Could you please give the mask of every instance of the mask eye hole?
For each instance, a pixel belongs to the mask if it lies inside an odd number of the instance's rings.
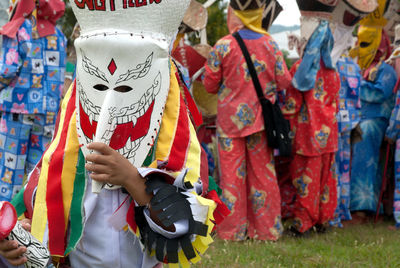
[[[371,44],[367,42],[361,42],[360,45],[361,48],[364,48],[369,46]]]
[[[99,91],[104,91],[108,90],[108,87],[106,85],[100,84],[96,84],[98,85],[93,86],[93,88]]]
[[[119,86],[113,89],[115,90],[115,91],[123,93],[128,92],[132,90],[132,87],[131,87],[124,85],[123,86]]]

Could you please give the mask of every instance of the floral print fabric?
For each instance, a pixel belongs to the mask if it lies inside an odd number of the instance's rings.
[[[328,153],[320,156],[312,157],[295,154],[291,164],[292,183],[297,190],[297,194],[293,211],[294,216],[294,225],[299,232],[304,232],[308,230],[313,226],[317,224],[323,224],[331,220],[337,205],[337,182],[335,160],[335,153]]]
[[[291,127],[295,135],[293,146],[293,153],[308,156],[318,156],[327,153],[337,152],[338,134],[338,127],[336,118],[338,94],[340,87],[340,80],[336,71],[324,67],[321,62],[321,67],[317,73],[316,82],[313,90],[302,92],[293,87],[288,88],[283,113],[290,119]],[[300,63],[300,60],[291,68],[291,74],[295,73]]]
[[[260,131],[264,129],[264,123],[262,115],[262,110],[245,60],[238,44],[232,36],[228,35],[217,42],[210,54],[206,67],[206,71],[203,82],[207,91],[211,93],[218,93],[217,135],[221,137],[244,137]],[[253,60],[258,76],[266,97],[275,103],[276,95],[276,91],[285,89],[290,85],[291,77],[284,61],[283,55],[274,40],[268,35],[262,35],[246,29],[238,31],[245,43]]]
[[[218,235],[223,239],[239,241],[244,240],[248,237],[263,240],[277,240],[280,236],[283,230],[281,223],[281,205],[279,189],[277,182],[272,151],[267,145],[266,137],[264,131],[250,135],[245,138],[218,138],[218,146],[220,177],[220,185],[223,190],[221,199],[228,207],[232,212],[217,228]]]

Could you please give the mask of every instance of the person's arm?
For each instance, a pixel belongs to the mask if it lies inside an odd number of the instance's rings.
[[[25,28],[21,27],[18,32],[16,38],[10,38],[6,36],[2,36],[3,40],[2,47],[3,52],[0,64],[0,89],[7,87],[16,76],[20,69],[22,65],[23,60],[20,54],[20,45],[18,38],[18,33],[21,31],[27,34]]]
[[[281,51],[278,51],[275,55],[275,60],[276,58],[275,65],[275,79],[277,86],[277,90],[279,91],[284,90],[290,87],[291,86],[292,76],[288,69],[283,55]]]
[[[386,140],[392,143],[396,140],[399,134],[400,128],[400,91],[397,92],[396,100],[396,104],[391,114],[391,115],[388,128],[387,128],[385,136]]]
[[[205,71],[203,81],[206,91],[213,94],[217,94],[220,88],[222,81],[222,76],[223,72],[222,67],[222,62],[223,58],[219,51],[225,51],[230,48],[228,44],[221,44],[218,42],[212,49],[209,54],[207,61],[205,64]]]
[[[291,84],[287,87],[285,98],[285,104],[282,109],[282,112],[287,119],[294,119],[295,116],[300,112],[303,102],[304,99],[302,93],[298,90]],[[290,72],[291,77],[296,71],[299,64],[299,61],[292,66]]]
[[[393,94],[393,89],[397,81],[397,76],[394,70],[391,66],[387,65],[382,65],[379,69],[376,77],[374,81],[362,80],[361,85],[360,100],[371,103],[383,103],[387,99]]]
[[[152,209],[149,205],[152,198],[153,194],[146,192],[146,180],[139,174],[138,169],[131,164],[127,159],[104,143],[95,142],[88,145],[88,149],[98,152],[100,154],[91,154],[86,157],[87,163],[85,167],[90,173],[91,171],[90,177],[94,180],[105,183],[109,183],[115,185],[119,185],[125,188],[136,202],[140,206],[146,206],[149,210],[151,219],[158,225],[168,231],[175,231],[175,227],[172,225],[167,227],[162,224],[158,217],[159,211]]]

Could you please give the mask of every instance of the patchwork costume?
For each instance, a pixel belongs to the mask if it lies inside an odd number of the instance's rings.
[[[360,111],[361,105],[359,97],[362,78],[359,66],[348,55],[348,50],[353,44],[353,36],[354,26],[364,17],[376,9],[377,5],[376,0],[363,1],[353,0],[351,1],[340,1],[332,14],[332,21],[330,26],[333,30],[333,34],[335,43],[331,54],[333,63],[336,65],[341,81],[341,88],[339,94],[339,111],[337,115],[339,135],[338,146],[338,151],[336,154],[336,160],[338,180],[337,188],[338,198],[338,204],[334,215],[334,219],[329,223],[334,226],[342,227],[341,220],[351,220],[350,205],[350,179],[351,145],[351,131],[356,127],[360,120]]]
[[[386,136],[396,142],[395,149],[395,165],[394,169],[395,173],[395,186],[394,195],[393,212],[394,218],[396,222],[396,227],[399,228],[400,226],[400,141],[399,137],[400,125],[400,100],[399,91],[397,91],[396,102],[395,106],[393,110],[390,118],[389,125],[386,131]]]
[[[50,143],[54,130],[56,115],[58,111],[64,78],[66,39],[60,30],[54,27],[55,21],[64,13],[64,4],[58,1],[40,1],[39,11],[40,15],[24,18],[21,13],[31,14],[35,7],[35,1],[21,0],[17,7],[13,20],[4,26],[1,32],[3,34],[2,55],[0,70],[0,109],[1,113],[0,126],[0,200],[9,201],[20,190],[25,174],[30,172],[40,159],[43,153]],[[44,27],[42,22],[47,16],[46,27],[50,29],[45,32],[39,32],[35,29],[38,22]],[[14,23],[19,19],[21,23]]]
[[[338,188],[337,192],[338,196],[338,205],[335,212],[335,220],[331,223],[336,226],[341,226],[341,220],[351,220],[350,205],[350,179],[351,145],[351,132],[357,125],[360,119],[360,110],[361,106],[359,96],[361,83],[362,79],[359,66],[349,57],[342,57],[337,63],[337,69],[340,76],[341,83],[341,87],[339,95],[339,111],[337,115],[339,136],[338,137],[338,150],[335,157],[337,166],[338,184]]]
[[[293,148],[293,158],[290,168],[292,183],[297,191],[295,202],[292,209],[294,226],[298,232],[303,233],[317,224],[323,224],[332,219],[337,203],[337,191],[336,187],[337,181],[335,169],[335,152],[337,151],[338,127],[336,118],[338,95],[340,87],[340,79],[332,63],[330,54],[333,46],[333,38],[328,21],[324,19],[334,8],[336,3],[332,6],[318,3],[324,6],[327,13],[320,17],[316,15],[318,11],[310,9],[315,5],[310,6],[308,1],[297,1],[303,16],[301,20],[301,32],[303,40],[307,40],[302,53],[302,59],[295,64],[291,70],[293,77],[292,86],[287,91],[284,113],[290,119],[292,129],[295,133]]]
[[[395,152],[394,175],[395,179],[393,213],[396,224],[395,226],[398,228],[400,227],[400,141],[399,137],[400,131],[400,97],[398,87],[398,81],[394,90],[396,93],[397,91],[395,106],[393,110],[389,121],[389,125],[386,131],[386,137],[395,142]],[[395,49],[387,62],[391,63],[391,65],[394,65],[397,75],[399,75],[400,66],[399,49],[399,44],[397,41],[400,37],[400,25],[396,26],[395,45]]]
[[[244,240],[248,237],[263,240],[275,240],[279,238],[282,232],[279,188],[277,182],[272,149],[268,146],[265,134],[261,107],[245,60],[239,45],[231,34],[219,40],[210,53],[203,82],[208,92],[218,94],[217,127],[220,181],[220,185],[223,191],[222,200],[231,209],[231,213],[217,229],[219,237],[230,240]],[[283,56],[274,40],[261,27],[261,22],[263,9],[261,5],[257,6],[256,1],[231,1],[231,7],[246,27],[238,31],[245,43],[251,56],[261,84],[267,98],[274,103],[277,91],[287,88],[290,83],[291,77],[287,69]],[[251,18],[259,24],[251,26],[246,21]],[[240,10],[239,6],[252,7],[248,10]]]
[[[375,12],[362,20],[358,32],[358,40],[357,47],[349,53],[358,57],[358,63],[362,70],[364,79],[361,84],[360,98],[361,100],[361,120],[359,126],[362,132],[362,141],[352,144],[351,187],[351,196],[350,211],[376,211],[377,204],[382,181],[382,177],[379,170],[379,163],[380,147],[383,140],[390,116],[394,105],[395,97],[393,93],[393,89],[397,81],[397,76],[394,68],[384,62],[390,55],[390,42],[386,34],[382,28],[386,22],[385,18],[380,18],[374,13],[382,14],[385,5],[385,1],[379,1],[379,12]]]
[[[215,210],[217,203],[198,194],[207,195],[222,204],[215,193],[202,189],[202,178],[208,178],[207,159],[202,151],[176,78],[176,70],[170,59],[169,47],[190,1],[163,0],[143,2],[141,5],[119,1],[111,5],[87,2],[71,1],[71,5],[81,27],[81,35],[75,42],[77,54],[77,78],[64,98],[54,139],[40,162],[34,170],[26,187],[12,202],[19,213],[23,212],[32,219],[32,234],[47,245],[52,255],[58,257],[68,256],[72,267],[152,267],[161,262],[168,262],[172,267],[187,266],[198,261],[212,241],[210,234],[214,226],[223,217]],[[152,209],[164,211],[158,217],[166,227],[174,224],[176,232],[168,232],[155,223],[150,216],[148,207],[139,207],[125,190],[113,185],[104,185],[91,179],[85,167],[85,157],[90,153],[86,145],[94,141],[105,143],[129,160],[146,180],[146,192],[155,194],[149,205]]]

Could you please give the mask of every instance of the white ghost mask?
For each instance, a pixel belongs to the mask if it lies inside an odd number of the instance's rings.
[[[82,151],[85,156],[91,152],[87,148],[88,144],[94,141],[105,143],[125,157],[136,167],[141,167],[155,141],[160,128],[163,111],[168,95],[170,82],[170,59],[169,48],[189,4],[190,0],[154,0],[150,1],[128,0],[116,1],[112,0],[93,3],[86,1],[70,1],[81,27],[81,35],[75,42],[77,57],[76,84],[77,129],[79,141],[82,146]]]

